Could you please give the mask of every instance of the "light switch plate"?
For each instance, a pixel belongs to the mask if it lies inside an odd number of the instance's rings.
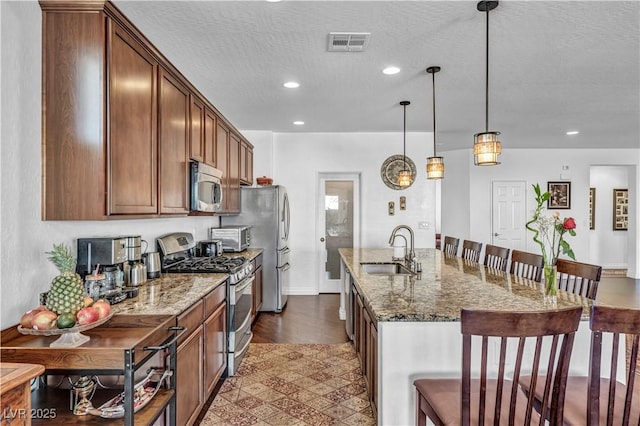
[[[419,225],[418,228],[421,229],[429,229],[429,222],[425,221],[421,221],[417,224]]]

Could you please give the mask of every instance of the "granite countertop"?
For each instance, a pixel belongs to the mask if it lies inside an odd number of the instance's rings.
[[[113,312],[121,314],[167,314],[176,315],[181,313],[217,287],[225,282],[229,275],[222,273],[200,273],[196,274],[190,273],[183,274],[177,273],[162,273],[161,277],[149,280],[138,286],[139,295],[112,306]],[[260,248],[251,248],[239,253],[224,253],[223,257],[230,257],[245,256],[250,262],[264,251]]]
[[[584,309],[583,318],[588,318],[592,300],[558,290],[557,307],[545,304],[542,286],[539,283],[485,267],[476,263],[466,261],[459,257],[445,255],[438,249],[416,249],[417,261],[422,264],[422,272],[417,275],[374,275],[366,273],[360,263],[387,263],[392,262],[393,249],[352,249],[340,248],[339,252],[354,281],[357,288],[369,308],[378,321],[459,321],[461,308],[524,311],[552,309],[581,305]]]
[[[163,273],[159,278],[150,280],[138,286],[139,292],[138,296],[126,300],[111,307],[114,312],[120,314],[166,314],[177,315],[181,313],[218,286],[224,283],[228,275],[223,273],[184,274],[172,273],[173,274]]]

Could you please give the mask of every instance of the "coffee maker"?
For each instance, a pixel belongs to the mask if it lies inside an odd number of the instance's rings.
[[[145,242],[145,252],[146,250],[146,241],[142,240],[140,236],[126,236],[126,246],[127,262],[125,265],[124,275],[128,286],[136,286],[147,281],[147,266],[141,261],[142,257],[142,243]]]
[[[85,280],[86,292],[95,298],[103,298],[114,304],[126,299],[127,295],[123,290],[125,282],[124,271],[128,263],[127,252],[127,242],[126,237],[104,237],[102,238],[78,238],[77,243],[77,264],[76,271]]]

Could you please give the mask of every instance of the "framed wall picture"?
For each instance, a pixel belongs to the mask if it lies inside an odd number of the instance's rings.
[[[547,203],[547,209],[570,209],[571,193],[571,182],[548,182],[548,191],[551,195]]]
[[[626,231],[628,228],[628,216],[629,212],[628,197],[628,189],[614,189],[613,192],[614,198],[613,209],[613,231]]]
[[[593,230],[594,228],[595,230],[595,220],[596,198],[596,188],[590,188],[589,193],[589,229]]]

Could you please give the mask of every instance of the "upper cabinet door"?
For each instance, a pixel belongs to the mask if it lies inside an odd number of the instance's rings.
[[[205,106],[203,102],[193,94],[190,95],[191,100],[190,109],[190,158],[197,161],[204,161],[204,127],[203,123]]]
[[[217,125],[216,123],[217,119],[214,113],[210,109],[206,108],[205,110],[204,123],[204,162],[209,165],[219,168],[216,159],[217,154],[216,149],[216,131]]]
[[[227,209],[229,213],[233,213],[240,212],[240,144],[241,146],[240,140],[237,135],[231,133],[229,143],[229,156],[228,173],[229,177],[228,184],[229,185]]]
[[[159,126],[160,132],[159,136],[160,158],[160,214],[184,214],[189,212],[188,205],[188,183],[189,115],[189,92],[184,85],[161,68],[160,75],[159,106]]]
[[[111,26],[108,54],[109,78],[109,119],[110,138],[108,144],[108,176],[107,192],[109,199],[107,215],[127,214],[154,214],[158,213],[157,194],[157,116],[156,101],[158,64],[139,42],[118,25],[109,20]],[[95,187],[96,192],[102,190]]]

